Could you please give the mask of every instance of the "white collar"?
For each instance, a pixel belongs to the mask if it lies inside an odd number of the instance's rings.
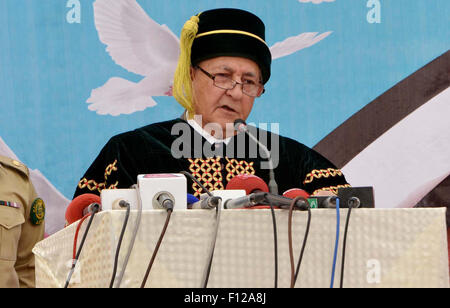
[[[234,137],[229,137],[225,139],[218,139],[211,135],[206,131],[193,119],[186,119],[186,121],[190,124],[192,128],[196,131],[202,136],[211,144],[216,144],[225,143],[225,145],[229,145],[228,144],[231,140]]]

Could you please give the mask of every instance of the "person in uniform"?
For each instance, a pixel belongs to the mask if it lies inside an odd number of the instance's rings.
[[[129,188],[136,183],[138,174],[191,172],[208,190],[226,189],[227,183],[235,176],[241,174],[254,174],[269,183],[270,173],[267,157],[255,141],[244,133],[237,133],[232,123],[238,119],[246,120],[252,110],[254,101],[264,93],[264,87],[271,75],[271,53],[265,41],[265,26],[259,18],[250,12],[237,9],[216,9],[203,12],[190,18],[183,27],[180,39],[180,56],[174,78],[173,96],[186,110],[182,117],[169,121],[153,124],[112,137],[78,183],[74,197],[86,193],[100,194],[102,189]],[[291,188],[302,188],[310,194],[336,193],[339,188],[350,186],[341,171],[323,156],[297,141],[252,126],[248,128],[270,150],[279,194]],[[204,192],[198,184],[189,180],[188,193],[198,196]]]
[[[0,288],[35,287],[35,261],[32,250],[36,243],[44,238],[44,232],[45,204],[37,195],[29,176],[29,171],[27,167],[21,163],[8,157],[0,156]]]

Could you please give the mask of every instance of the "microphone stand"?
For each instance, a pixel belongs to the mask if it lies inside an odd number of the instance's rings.
[[[258,144],[258,145],[266,155],[268,160],[269,168],[269,175],[270,179],[268,185],[270,193],[275,194],[273,195],[278,195],[278,186],[275,179],[272,157],[270,152],[265,145],[260,142],[259,141],[255,136],[249,132],[246,123],[242,119],[239,119],[235,120],[234,125],[235,129],[239,132],[243,132],[247,134],[251,140]]]

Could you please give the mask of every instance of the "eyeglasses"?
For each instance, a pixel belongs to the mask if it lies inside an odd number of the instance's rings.
[[[242,85],[242,92],[247,95],[253,97],[260,97],[265,91],[264,86],[260,83],[256,83],[251,80],[246,80],[243,82],[239,82],[225,76],[219,74],[213,75],[209,73],[200,67],[196,66],[198,69],[211,79],[213,80],[213,84],[217,87],[226,90],[230,90],[234,89],[237,84]]]

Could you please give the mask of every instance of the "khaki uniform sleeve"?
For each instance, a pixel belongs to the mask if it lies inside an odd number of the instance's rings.
[[[17,256],[17,248],[21,233],[21,226],[24,221],[23,215],[19,209],[4,206],[0,206],[0,288],[15,288],[19,287],[19,280],[14,267]],[[6,199],[0,190],[0,195],[1,200]],[[0,188],[2,190],[1,185]]]
[[[35,268],[34,257],[32,249],[38,241],[43,240],[44,230],[44,224],[43,220],[38,224],[32,223],[30,219],[30,215],[33,203],[37,197],[35,190],[29,178],[28,169],[22,164],[16,161],[0,156],[0,287],[6,288],[17,287],[35,287]]]
[[[28,206],[24,216],[25,220],[22,226],[22,234],[18,246],[17,259],[15,265],[15,269],[18,275],[20,287],[35,287],[35,258],[32,250],[36,244],[38,242],[42,240],[44,236],[45,223],[43,221],[38,225],[33,224],[30,216],[33,210],[32,205],[39,199],[31,182],[28,182]]]

